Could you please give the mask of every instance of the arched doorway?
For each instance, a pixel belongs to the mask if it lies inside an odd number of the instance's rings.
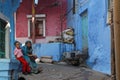
[[[0,14],[0,58],[10,58],[10,28],[9,19],[1,13]]]

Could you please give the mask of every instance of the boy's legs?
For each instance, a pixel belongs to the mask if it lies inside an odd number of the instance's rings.
[[[17,58],[22,64],[22,70],[23,74],[25,72],[30,72],[30,68],[28,64],[24,58],[22,57],[18,58]]]
[[[31,72],[31,69],[29,65],[28,66],[28,62],[26,68],[27,72],[31,73],[29,72]]]

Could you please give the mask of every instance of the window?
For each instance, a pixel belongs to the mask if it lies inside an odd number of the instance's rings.
[[[38,14],[38,16],[36,15],[35,29],[35,36],[36,38],[40,38],[45,37],[45,15],[44,17],[40,17]],[[32,21],[30,17],[28,20],[28,37],[32,37]]]
[[[44,36],[43,33],[43,21],[39,20],[36,20],[35,28],[36,36]]]
[[[5,58],[5,30],[6,22],[1,19],[0,20],[0,58]]]

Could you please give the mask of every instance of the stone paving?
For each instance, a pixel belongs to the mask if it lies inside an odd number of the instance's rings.
[[[42,72],[38,74],[34,74],[26,75],[27,76],[23,75],[19,75],[22,76],[26,78],[26,80],[109,80],[109,76],[95,71],[85,68],[81,67],[75,67],[68,65],[59,65],[49,64],[45,64],[41,63],[43,64],[39,64],[39,66],[43,67],[43,71]]]

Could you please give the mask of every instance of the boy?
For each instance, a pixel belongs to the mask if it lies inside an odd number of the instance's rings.
[[[20,47],[20,42],[16,41],[15,42],[14,44],[15,46],[16,47],[14,51],[14,56],[15,54],[16,59],[20,61],[22,65],[22,73],[25,74],[25,75],[30,73],[30,71],[31,71],[29,66],[25,59],[23,58],[23,54]]]

